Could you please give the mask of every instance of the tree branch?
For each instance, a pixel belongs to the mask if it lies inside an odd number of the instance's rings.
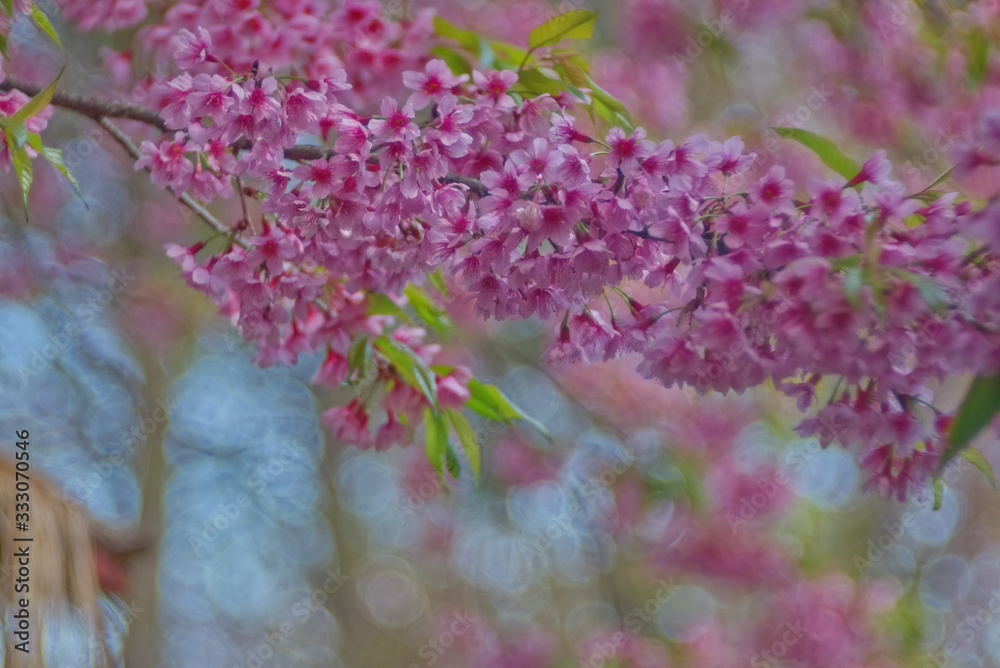
[[[177,198],[215,230],[220,233],[229,233],[233,231],[216,218],[199,203],[186,193],[181,193]],[[129,137],[124,133],[107,118],[99,117],[97,121],[133,158],[138,159],[143,155]],[[247,247],[247,243],[237,237],[233,239],[243,247]]]
[[[454,183],[466,185],[472,192],[480,197],[487,197],[490,193],[486,186],[480,180],[473,178],[450,173],[440,179],[443,183]]]
[[[114,102],[108,102],[71,93],[56,92],[51,101],[52,105],[74,111],[99,123],[136,157],[140,157],[121,140],[131,141],[114,126],[112,131],[101,119],[115,118],[140,121],[156,128],[165,133],[172,131],[156,111],[138,106]],[[311,160],[328,159],[334,155],[333,150],[319,146],[303,144],[284,149],[284,158],[292,160]],[[456,183],[466,185],[470,191],[480,197],[489,196],[489,191],[478,179],[449,173],[440,180],[445,183]],[[0,83],[0,91],[18,90],[33,98],[45,87],[8,77]],[[243,137],[232,144],[232,148],[236,151],[252,149],[252,143]],[[191,206],[182,195],[181,200]],[[204,218],[201,212],[195,211]]]
[[[141,107],[114,102],[107,102],[71,93],[56,91],[51,101],[52,105],[72,110],[98,122],[102,117],[124,119],[140,121],[153,126],[164,132],[170,132],[165,123],[157,112]],[[45,87],[20,81],[8,76],[4,81],[0,82],[0,91],[18,90],[31,97],[36,96]]]

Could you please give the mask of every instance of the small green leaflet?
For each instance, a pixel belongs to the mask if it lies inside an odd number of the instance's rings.
[[[28,196],[33,179],[33,169],[27,151],[23,146],[19,148],[13,148],[16,146],[15,139],[12,135],[11,130],[5,130],[8,147],[10,152],[13,165],[23,199],[23,203],[25,218],[28,221],[29,215]]]
[[[32,4],[32,10],[31,14],[32,18],[38,27],[50,37],[57,45],[62,46],[61,42],[55,30],[46,14],[36,5]]]
[[[922,299],[931,310],[939,311],[949,306],[949,301],[947,293],[937,280],[931,277],[918,274],[904,270],[897,270],[895,273],[916,287]]]
[[[58,149],[50,147],[45,147],[42,142],[41,136],[36,133],[27,133],[27,144],[37,151],[65,177],[69,182],[78,196],[84,200],[85,207],[89,209],[89,206],[83,196],[83,194],[76,179],[68,169],[65,164],[62,151]]]
[[[57,83],[65,70],[65,65],[50,85],[29,101],[11,117],[15,120],[19,120],[24,121],[40,113],[51,101],[54,95]]]
[[[855,266],[847,269],[844,276],[844,288],[846,297],[849,303],[855,308],[860,308],[861,304],[861,290],[864,284],[862,271],[861,267]]]
[[[543,435],[549,442],[553,440],[550,434],[543,424],[530,416],[517,406],[498,388],[494,385],[484,383],[472,378],[467,385],[470,391],[470,398],[467,404],[468,408],[489,419],[507,423],[515,419],[520,419],[531,425]]]
[[[409,322],[409,318],[400,306],[387,295],[373,292],[367,295],[368,304],[367,315],[385,315],[397,317],[405,321]]]
[[[984,474],[993,489],[997,490],[997,485],[994,472],[991,465],[982,452],[975,448],[969,447],[961,452],[961,456],[967,460],[981,472]]]
[[[983,428],[990,424],[1000,410],[1000,375],[992,377],[977,376],[970,387],[957,412],[948,432],[949,446],[941,457],[941,468],[953,457],[967,447]]]
[[[462,413],[454,409],[446,409],[446,413],[463,448],[467,460],[478,483],[480,478],[481,464],[481,455],[480,446],[476,437],[475,432],[468,420]]]
[[[389,359],[395,369],[410,386],[420,391],[436,411],[437,408],[437,391],[435,373],[429,369],[424,361],[409,347],[395,340],[383,335],[375,339],[375,347]]]
[[[529,46],[531,50],[547,46],[553,46],[564,39],[590,39],[593,35],[594,28],[598,13],[586,10],[573,10],[557,16],[534,28],[529,35]]]
[[[527,68],[518,73],[518,80],[513,89],[518,92],[526,93],[531,97],[547,94],[554,96],[558,95],[567,89],[565,84],[559,80],[546,75],[543,71],[538,68]]]
[[[772,127],[782,137],[792,139],[813,151],[825,165],[846,179],[851,179],[860,172],[861,167],[841,152],[834,142],[827,138],[806,130],[788,127]]]
[[[631,131],[634,127],[627,110],[623,103],[596,84],[590,76],[586,74],[587,86],[590,90],[593,99],[592,106],[595,113],[606,122],[614,126],[620,125]]]
[[[446,449],[445,456],[445,460],[446,468],[453,478],[458,479],[460,472],[460,463],[457,454],[451,444],[449,443]]]
[[[441,308],[437,306],[426,292],[420,287],[414,284],[408,284],[404,290],[404,292],[416,314],[425,324],[433,329],[440,337],[446,337],[452,328],[452,324]]]
[[[448,297],[448,293],[443,273],[439,266],[434,272],[427,274],[428,278],[434,287],[446,298]]]
[[[991,40],[979,30],[969,32],[966,43],[967,49],[967,81],[970,88],[978,88],[986,75],[989,65]]]
[[[461,28],[439,16],[435,16],[433,20],[434,29],[437,34],[454,40],[473,53],[478,53],[479,49],[479,37],[476,33]]]
[[[943,480],[939,477],[935,477],[933,480],[934,500],[933,505],[933,510],[937,511],[941,508],[943,499],[943,493],[944,489]]]
[[[449,430],[444,417],[440,412],[427,408],[424,413],[425,433],[426,440],[425,449],[428,460],[444,481],[443,469],[447,452],[450,448],[448,442],[448,434]]]
[[[347,358],[350,373],[357,371],[358,379],[360,379],[367,375],[369,367],[371,366],[373,354],[370,338],[365,334],[353,340],[349,348]]]
[[[431,49],[431,54],[444,61],[452,72],[457,75],[466,74],[471,74],[473,68],[466,58],[453,49],[442,46],[437,46]]]
[[[3,118],[0,123],[8,132],[8,137],[13,139],[13,143],[8,142],[9,145],[18,149],[28,143],[31,137],[24,120],[9,118]]]

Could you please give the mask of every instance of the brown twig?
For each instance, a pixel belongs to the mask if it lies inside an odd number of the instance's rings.
[[[155,127],[164,132],[169,132],[165,122],[157,112],[141,107],[115,102],[107,102],[71,93],[56,92],[51,101],[52,105],[72,110],[97,121],[103,118],[116,118],[140,121]],[[33,97],[43,90],[44,86],[19,81],[14,78],[9,77],[0,83],[0,91],[18,90],[29,96]]]

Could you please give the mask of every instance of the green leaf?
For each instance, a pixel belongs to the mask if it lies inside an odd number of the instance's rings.
[[[572,10],[555,17],[534,28],[529,35],[529,46],[531,50],[554,45],[565,39],[590,39],[593,35],[594,28],[598,13],[586,10]]]
[[[443,470],[446,454],[449,449],[448,438],[448,427],[442,414],[428,407],[424,412],[425,434],[425,450],[428,460],[444,481]]]
[[[978,88],[988,71],[989,64],[991,41],[982,31],[976,30],[969,33],[967,40],[967,81],[971,88]]]
[[[437,306],[426,292],[420,287],[414,284],[408,284],[404,290],[405,294],[418,317],[442,337],[446,337],[452,329],[452,324],[445,314],[444,310]]]
[[[2,54],[4,58],[9,60],[9,56],[7,48],[8,40],[7,35],[0,34],[0,54]]]
[[[899,270],[895,272],[904,279],[913,284],[918,290],[921,297],[930,309],[937,311],[948,307],[950,303],[947,293],[937,280],[931,277],[918,274],[904,270]]]
[[[587,87],[591,89],[591,95],[593,99],[592,105],[595,112],[604,120],[611,125],[625,127],[631,131],[635,128],[623,103],[596,84],[591,77],[587,75]]]
[[[434,272],[427,274],[428,278],[434,287],[446,298],[448,297],[448,292],[442,270],[439,266]]]
[[[857,163],[846,156],[841,152],[834,142],[827,138],[806,130],[788,127],[772,127],[782,137],[792,139],[813,151],[826,166],[845,178],[850,179],[857,175],[861,168]]]
[[[955,168],[954,164],[937,177],[921,192],[926,193],[950,178]]]
[[[964,449],[994,418],[1000,411],[1000,375],[991,377],[977,376],[965,396],[951,424],[948,435],[949,439],[949,446],[943,454],[941,460],[942,467],[955,455]]]
[[[0,0],[2,2],[2,6],[9,20],[13,20],[14,15],[14,11],[13,0]]]
[[[16,120],[26,120],[42,112],[52,99],[54,95],[57,83],[65,70],[65,65],[50,85],[30,100],[11,117]]]
[[[831,267],[837,270],[842,270],[847,268],[860,266],[862,257],[860,253],[855,253],[853,255],[830,260]]]
[[[5,124],[5,128],[9,130],[8,139],[8,143],[15,148],[21,148],[27,144],[31,138],[24,120],[9,118]],[[13,144],[10,143],[10,138],[13,138]]]
[[[42,155],[45,159],[64,175],[71,185],[78,196],[83,200],[83,195],[78,183],[74,176],[70,173],[65,164],[62,151],[58,149],[44,146],[40,135],[36,133],[27,133],[27,144]],[[89,209],[89,207],[84,199],[85,206]],[[23,125],[23,121],[18,122]]]
[[[528,52],[513,45],[504,42],[492,41],[490,45],[496,56],[499,60],[514,67],[525,61],[528,55]]]
[[[508,422],[514,419],[520,419],[531,425],[543,435],[549,441],[553,440],[550,434],[543,424],[530,416],[517,406],[498,388],[494,385],[483,383],[475,379],[471,379],[468,384],[471,396],[466,406],[487,418],[504,422]]]
[[[537,68],[528,68],[519,72],[517,82],[512,90],[525,93],[530,97],[535,97],[544,94],[556,96],[563,92],[566,88],[565,84],[561,81],[546,75],[543,71]]]
[[[48,35],[57,45],[62,46],[61,42],[47,15],[36,5],[32,3],[32,18],[38,27]]]
[[[459,460],[457,454],[454,449],[449,443],[446,449],[445,456],[445,464],[448,471],[452,476],[453,478],[458,479],[461,469]]]
[[[463,29],[439,16],[435,16],[433,20],[434,29],[437,35],[454,40],[473,53],[478,53],[480,36],[474,32]]]
[[[78,196],[83,200],[84,197],[77,180],[65,165],[64,158],[61,150],[50,147],[42,147],[40,151],[41,155],[60,172],[69,182]],[[87,205],[88,210],[90,205]]]
[[[366,313],[369,315],[377,315],[394,316],[403,320],[409,322],[409,317],[401,307],[387,295],[380,293],[368,293],[367,298],[369,305]]]
[[[5,130],[9,150],[11,155],[12,163],[18,182],[22,196],[25,218],[27,221],[29,217],[28,206],[28,197],[33,179],[33,171],[29,156],[26,149],[23,147],[14,149],[15,142],[10,130]]]
[[[940,509],[942,505],[944,487],[942,478],[936,477],[933,480],[934,497],[933,510],[936,511]]]
[[[464,74],[471,74],[473,68],[467,59],[456,51],[448,47],[441,46],[437,46],[431,49],[431,54],[444,61],[447,65],[453,74],[459,75]]]
[[[383,335],[375,339],[375,347],[387,357],[401,377],[412,387],[420,391],[432,407],[437,408],[437,391],[435,375],[426,364],[412,349],[396,340],[387,337]]]
[[[454,409],[446,409],[446,413],[462,446],[473,473],[478,483],[480,478],[481,466],[481,449],[473,429],[467,418],[460,412]]]
[[[975,448],[968,447],[960,453],[963,457],[984,474],[993,489],[997,490],[997,485],[994,473],[991,465],[982,452]]]
[[[356,371],[359,379],[366,376],[372,362],[373,352],[370,339],[367,335],[362,335],[352,341],[349,347],[348,352],[347,359],[349,367],[349,373],[352,374]]]
[[[863,277],[863,273],[861,267],[856,266],[848,268],[844,275],[844,288],[846,297],[849,302],[855,309],[860,308],[862,304],[860,294],[862,288],[864,284]]]

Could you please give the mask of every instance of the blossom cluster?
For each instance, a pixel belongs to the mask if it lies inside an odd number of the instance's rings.
[[[154,52],[171,51],[179,74],[159,77],[151,90],[171,137],[143,142],[136,168],[148,168],[153,183],[207,203],[219,197],[239,200],[243,216],[226,228],[222,251],[209,252],[205,243],[167,247],[189,284],[207,294],[258,348],[259,364],[293,363],[302,352],[324,356],[316,381],[336,385],[372,372],[385,389],[376,408],[370,396],[326,412],[325,420],[339,438],[366,448],[408,441],[426,406],[460,406],[468,397],[466,368],[437,367],[430,395],[381,349],[370,350],[371,369],[351,357],[357,342],[387,336],[429,368],[441,347],[424,342],[424,329],[401,325],[371,299],[376,294],[402,306],[405,287],[442,267],[485,319],[554,318],[559,332],[546,357],[553,361],[597,361],[636,352],[641,374],[667,385],[736,393],[769,381],[814,415],[803,420],[798,431],[854,448],[883,496],[921,489],[940,463],[949,416],[934,406],[933,382],[959,372],[998,372],[995,204],[977,211],[954,195],[930,190],[906,194],[881,150],[854,177],[795,184],[780,165],[748,179],[755,157],[737,136],[721,143],[700,135],[679,143],[650,141],[642,128],[595,131],[574,95],[534,95],[520,84],[518,71],[486,69],[456,76],[444,61],[429,58],[429,15],[392,23],[374,3],[351,0],[336,10],[302,0],[239,14],[251,24],[235,26],[216,3],[179,3],[144,33]],[[980,155],[989,164],[994,122],[986,118]],[[824,378],[834,391],[826,401],[816,395]],[[374,435],[368,422],[375,411],[384,419]],[[9,115],[24,102],[11,93]]]
[[[204,29],[181,32],[174,59],[183,73],[158,85],[163,119],[176,134],[160,143],[144,142],[138,167],[149,167],[153,182],[202,199],[232,195],[236,176],[249,180],[237,195],[257,201],[262,217],[237,222],[225,251],[198,260],[201,247],[169,249],[190,283],[213,298],[260,347],[260,363],[291,362],[303,351],[326,351],[321,380],[337,384],[349,377],[348,348],[360,334],[381,335],[388,318],[368,315],[364,294],[398,294],[441,265],[475,302],[476,314],[497,319],[558,316],[560,332],[548,355],[551,360],[588,361],[640,353],[639,373],[666,384],[737,393],[771,379],[805,410],[820,405],[819,415],[803,420],[799,431],[856,447],[882,494],[918,489],[939,463],[948,416],[934,408],[930,382],[964,370],[996,372],[995,291],[982,289],[994,277],[989,254],[968,260],[973,243],[955,233],[984,227],[955,196],[906,195],[890,178],[891,166],[880,151],[851,180],[811,180],[802,199],[779,165],[738,193],[726,187],[754,161],[738,137],[719,143],[697,135],[680,144],[648,141],[643,130],[614,128],[597,138],[575,119],[572,99],[516,95],[517,72],[492,70],[456,77],[440,59],[402,75],[409,99],[383,98],[378,115],[365,115],[340,101],[350,85],[343,69],[306,81],[259,72],[219,74],[213,37]],[[368,439],[368,408],[357,402],[327,414],[338,435],[360,445],[389,445],[393,438]],[[419,391],[398,381],[386,398],[391,433],[406,434],[393,420],[397,412],[419,413]],[[640,281],[661,292],[658,300],[643,305],[621,289]],[[831,400],[822,406],[815,393],[824,376],[838,381]],[[419,345],[411,330],[397,329],[400,342]],[[328,148],[303,145],[308,137],[319,137]]]

